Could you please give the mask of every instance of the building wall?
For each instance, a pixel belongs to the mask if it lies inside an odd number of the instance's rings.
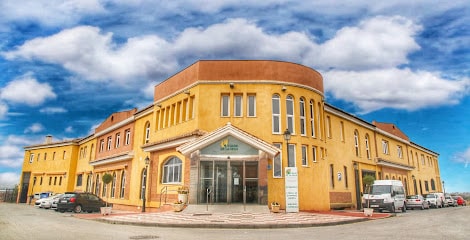
[[[176,199],[177,188],[190,184],[191,158],[180,153],[175,149],[180,145],[203,134],[212,132],[228,123],[265,142],[279,145],[281,149],[280,156],[283,168],[288,166],[288,146],[283,134],[287,127],[287,99],[291,98],[293,102],[293,125],[289,142],[292,148],[299,177],[299,206],[301,210],[324,210],[341,207],[355,207],[359,193],[364,191],[362,177],[364,173],[374,174],[378,179],[393,178],[407,181],[406,185],[410,192],[414,192],[412,178],[416,179],[419,192],[425,194],[425,180],[430,192],[433,179],[436,191],[442,191],[438,162],[438,154],[409,141],[408,137],[392,124],[378,123],[371,124],[324,103],[322,76],[314,70],[297,64],[273,61],[199,61],[155,86],[154,104],[140,111],[135,109],[112,114],[96,129],[95,134],[73,145],[63,147],[52,144],[26,147],[23,172],[31,171],[33,176],[50,176],[55,173],[67,173],[64,189],[50,188],[54,190],[85,190],[87,174],[93,174],[95,184],[96,178],[106,172],[117,175],[118,183],[124,173],[126,177],[124,197],[119,196],[121,185],[116,183],[115,197],[108,200],[120,209],[139,210],[143,203],[140,197],[142,173],[145,168],[145,157],[150,159],[147,188],[147,207],[153,209]],[[260,181],[268,181],[268,202],[278,201],[285,208],[285,183],[284,173],[279,177],[274,176],[273,169],[274,159],[270,158],[263,167]],[[173,155],[183,160],[181,184],[162,184],[162,171],[164,163]],[[45,153],[60,152],[64,150],[71,153],[69,160],[59,164],[52,161],[39,161],[29,164],[29,154]],[[275,94],[280,99],[280,132],[273,132],[272,100]],[[247,96],[256,96],[256,111],[254,116],[247,116]],[[223,116],[221,112],[222,96],[228,96],[230,109],[228,116]],[[237,96],[242,96],[242,115],[237,117],[234,113],[234,103]],[[117,158],[120,154],[128,154],[125,161],[95,164],[100,161]],[[131,143],[124,146],[126,128],[131,130]],[[383,153],[381,140],[387,140],[389,148],[388,153]],[[121,148],[115,148],[116,135],[121,132]],[[77,175],[83,173],[82,186],[77,186]],[[301,118],[301,99],[305,105],[305,118]],[[112,137],[112,148],[107,150],[107,137]],[[390,162],[393,167],[378,164],[381,159]],[[101,139],[105,141],[105,151],[99,152]],[[95,154],[84,153],[84,148],[91,149],[93,144]],[[43,178],[43,185],[33,191],[48,190]],[[146,124],[150,124],[150,136],[146,137]],[[305,134],[301,134],[301,124],[305,120]],[[397,146],[402,148],[402,157],[398,156]],[[312,103],[314,115],[310,117],[310,103]],[[306,160],[302,156],[303,146],[306,150]],[[315,135],[311,134],[312,118]],[[367,135],[369,142],[369,147],[364,143]],[[360,174],[356,180],[355,167]],[[426,161],[421,161],[421,154]]]

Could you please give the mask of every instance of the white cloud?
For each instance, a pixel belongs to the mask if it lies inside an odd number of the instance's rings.
[[[40,108],[40,113],[49,114],[61,113],[65,113],[68,112],[67,109],[60,107],[46,107],[41,109]]]
[[[32,21],[49,26],[60,26],[72,24],[76,22],[85,15],[96,13],[104,12],[103,6],[101,5],[100,0],[66,0],[68,1],[60,0],[23,0],[20,2],[13,0],[2,0],[0,3],[0,9],[2,9],[2,22],[11,21]]]
[[[19,103],[28,105],[35,106],[39,105],[43,103],[47,100],[56,98],[56,95],[53,91],[52,87],[47,83],[40,83],[34,78],[30,74],[26,74],[10,82],[2,89],[0,89],[0,99],[13,103]]]
[[[315,55],[308,56],[306,62],[324,69],[334,68],[338,69],[357,70],[394,67],[403,64],[408,63],[407,55],[413,51],[420,49],[419,45],[415,41],[413,37],[422,28],[405,18],[396,16],[394,17],[386,17],[381,16],[363,21],[357,26],[340,29],[333,38],[322,44],[319,53],[311,52]]]
[[[0,102],[0,119],[4,118],[8,112],[8,106],[4,103]],[[1,90],[0,92],[1,94]]]
[[[469,93],[470,83],[470,79],[452,80],[442,78],[439,73],[433,73],[422,71],[418,71],[414,72],[409,69],[393,69],[384,69],[354,72],[356,71],[329,71],[324,73],[326,91],[331,92],[335,98],[342,99],[353,103],[364,113],[373,111],[384,108],[390,108],[410,110],[447,105],[457,104],[462,96]]]
[[[36,133],[40,132],[44,130],[44,126],[42,124],[38,123],[35,123],[33,124],[27,128],[25,129],[24,133]]]
[[[18,184],[19,184],[20,178],[20,174],[13,172],[2,172],[4,173],[0,173],[0,188],[9,188],[13,187]]]
[[[171,72],[177,70],[177,65],[173,57],[168,56],[166,49],[170,47],[166,41],[156,36],[145,36],[130,38],[122,45],[118,45],[112,41],[112,33],[101,33],[99,28],[88,26],[80,26],[73,28],[64,30],[54,35],[43,38],[37,38],[26,42],[15,51],[11,52],[3,53],[6,58],[12,60],[12,59],[21,58],[29,60],[36,59],[51,63],[60,64],[65,68],[75,73],[85,76],[89,80],[101,82],[111,79],[116,81],[117,83],[124,84],[126,80],[132,79],[134,84],[136,80],[140,76],[148,77],[153,75]]]
[[[67,126],[69,127],[66,127],[64,131],[67,133],[71,133],[75,131],[74,130],[72,126]]]
[[[458,163],[464,163],[466,168],[467,167],[470,165],[470,147],[467,148],[467,149],[462,152],[456,154],[454,158],[454,161]]]

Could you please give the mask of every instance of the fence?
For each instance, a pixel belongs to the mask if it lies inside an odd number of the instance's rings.
[[[13,203],[16,202],[17,196],[18,191],[17,188],[13,188],[9,189],[7,188],[5,189],[0,189],[0,202],[9,202]]]

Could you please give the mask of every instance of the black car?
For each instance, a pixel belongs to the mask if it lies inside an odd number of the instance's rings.
[[[96,211],[100,211],[100,207],[104,207],[107,203],[94,194],[90,193],[66,192],[59,200],[57,204],[57,211],[62,212],[69,211],[73,211],[76,213],[85,212],[85,211],[90,213]]]

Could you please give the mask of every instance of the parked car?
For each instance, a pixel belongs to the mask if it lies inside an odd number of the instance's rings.
[[[425,198],[421,195],[408,195],[406,199],[406,207],[409,209],[419,208],[422,210],[431,208],[430,207],[429,202],[425,200]]]
[[[42,208],[47,209],[51,208],[52,201],[55,196],[55,195],[51,196],[50,196],[46,198],[41,199],[40,204],[40,206],[38,207]]]
[[[34,199],[36,199],[34,203],[35,205],[35,207],[37,207],[41,208],[41,204],[44,200],[54,194],[51,192],[40,192],[42,193],[38,193],[34,194]]]
[[[456,200],[458,206],[466,206],[466,201],[460,196],[453,196],[454,200]]]
[[[430,194],[426,194],[425,199],[425,200],[429,202],[431,207],[435,208],[439,208],[443,207],[443,203],[441,198],[437,195],[439,194],[432,193],[428,193]]]
[[[73,211],[76,213],[87,212],[91,213],[92,212],[100,211],[100,207],[106,206],[106,202],[94,194],[90,193],[66,192],[59,200],[57,204],[57,208],[58,212]]]
[[[449,207],[454,207],[458,206],[457,201],[452,198],[452,196],[448,195],[445,196],[445,201]]]
[[[53,199],[51,203],[51,207],[49,208],[56,210],[57,212],[57,204],[60,198],[64,196],[64,194],[58,194],[60,195],[56,195]]]

